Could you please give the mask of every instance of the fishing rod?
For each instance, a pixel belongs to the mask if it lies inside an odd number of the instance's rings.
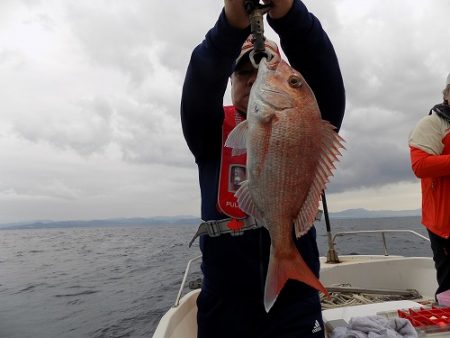
[[[246,0],[244,3],[245,10],[249,18],[250,25],[252,34],[254,39],[254,47],[252,51],[249,56],[252,63],[255,68],[257,68],[259,63],[263,57],[271,58],[272,56],[266,49],[264,43],[266,39],[264,35],[264,23],[263,16],[271,9],[272,5],[270,4],[265,5],[259,3],[259,0]]]
[[[332,238],[331,227],[330,223],[328,210],[325,192],[324,190],[322,193],[322,203],[325,219],[327,233],[328,241],[327,263],[340,263],[338,255],[334,247],[334,242]]]

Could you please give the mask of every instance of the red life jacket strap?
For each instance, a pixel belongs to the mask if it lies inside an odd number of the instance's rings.
[[[228,218],[220,220],[213,220],[202,222],[199,227],[196,233],[190,242],[189,248],[198,236],[204,235],[208,235],[211,237],[215,237],[219,236],[223,234],[229,234],[233,236],[237,236],[242,235],[245,231],[255,229],[262,227],[262,224],[257,223],[253,217],[249,216],[244,219],[238,220],[232,218]],[[233,221],[242,222],[243,226],[237,229]],[[233,224],[230,226],[230,222]]]

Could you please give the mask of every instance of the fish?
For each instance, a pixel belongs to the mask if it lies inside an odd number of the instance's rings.
[[[335,168],[334,164],[341,155],[344,141],[330,122],[322,119],[319,107],[313,92],[303,76],[282,59],[272,62],[264,58],[259,63],[257,76],[250,92],[246,119],[237,125],[228,136],[224,146],[232,148],[235,155],[247,152],[247,178],[241,184],[235,194],[239,207],[247,214],[254,217],[268,230],[271,239],[270,254],[264,290],[264,304],[266,312],[269,312],[288,279],[298,280],[320,291],[328,297],[328,292],[302,258],[295,245],[293,234],[298,238],[307,233],[312,226],[320,204],[321,196]]]

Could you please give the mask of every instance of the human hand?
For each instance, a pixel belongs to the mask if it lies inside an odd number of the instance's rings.
[[[224,0],[225,15],[230,25],[236,28],[243,29],[249,26],[249,22],[248,15],[245,10],[244,3],[245,0]]]
[[[264,5],[265,4],[269,4],[273,5],[269,12],[269,16],[273,19],[277,19],[281,18],[286,15],[291,8],[294,0],[263,0]]]

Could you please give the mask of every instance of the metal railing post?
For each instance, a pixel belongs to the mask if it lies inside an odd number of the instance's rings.
[[[179,291],[174,305],[173,307],[177,307],[179,304],[186,280],[190,269],[191,263],[203,257],[201,255],[189,260],[189,261],[187,265]]]
[[[387,249],[387,244],[385,236],[385,233],[383,232],[381,233],[384,247],[384,254],[385,256],[389,256]]]

